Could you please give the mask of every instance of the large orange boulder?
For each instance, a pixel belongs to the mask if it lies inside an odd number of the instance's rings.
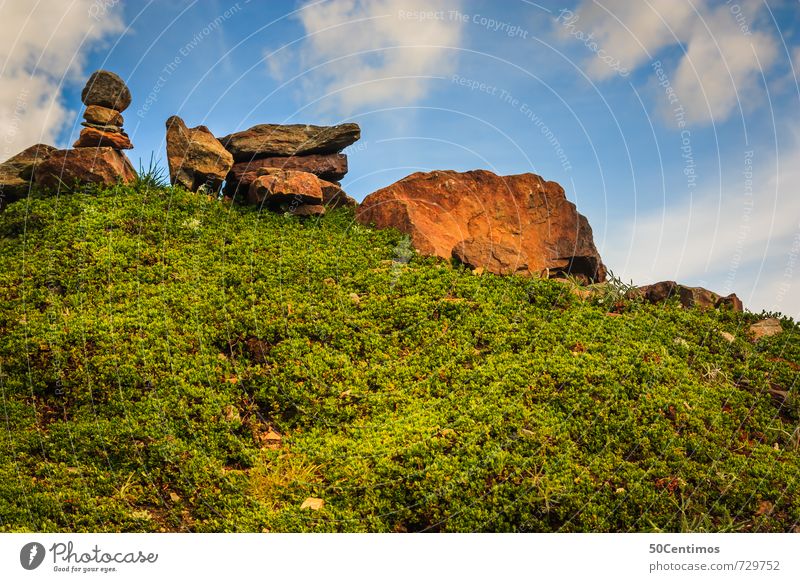
[[[574,204],[567,200],[562,186],[533,174],[499,176],[484,169],[466,172],[440,171],[413,174],[366,197],[358,209],[356,217],[359,222],[383,228],[395,228],[411,236],[412,245],[422,254],[455,259],[472,267],[499,274],[533,274],[545,276],[562,276],[569,273],[587,282],[605,281],[606,271],[593,241],[592,230],[586,218],[578,213]]]

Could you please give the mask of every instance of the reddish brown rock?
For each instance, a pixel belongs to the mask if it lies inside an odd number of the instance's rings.
[[[526,254],[520,249],[507,247],[501,243],[484,240],[469,239],[458,243],[452,250],[452,257],[472,269],[480,269],[497,274],[527,274],[529,270]]]
[[[357,206],[357,202],[345,193],[340,184],[333,182],[329,182],[324,180],[320,180],[323,197],[323,203],[325,207],[332,209],[344,206],[351,207]]]
[[[325,206],[319,205],[302,205],[293,210],[293,214],[298,216],[305,217],[320,216],[325,214],[326,210]]]
[[[249,189],[248,196],[249,201],[254,204],[263,204],[274,206],[283,203],[287,203],[296,207],[303,205],[321,205],[323,201],[323,195],[319,179],[312,174],[304,172],[288,170],[264,169],[267,173],[256,178],[252,183]]]
[[[118,183],[129,183],[136,179],[136,173],[131,163],[123,152],[109,147],[58,150],[52,153],[45,162],[40,165],[35,174],[35,183],[40,186],[57,190],[62,184],[71,187],[77,183],[92,183],[110,185]]]
[[[58,151],[54,147],[43,144],[36,144],[9,158],[0,165],[0,206],[26,196],[30,188],[30,184],[37,169],[53,152]]]
[[[696,307],[703,309],[708,309],[725,307],[738,312],[743,311],[743,306],[741,301],[734,293],[723,297],[718,294],[701,287],[690,287],[679,284],[674,281],[664,281],[639,287],[628,293],[628,298],[640,298],[652,303],[661,303],[676,295],[681,303],[685,308]]]
[[[89,105],[86,109],[83,116],[84,120],[89,123],[100,126],[114,126],[121,127],[123,124],[123,116],[116,110],[98,105]]]
[[[172,116],[166,121],[167,133],[166,137],[167,155],[171,183],[181,185],[191,191],[197,191],[201,186],[216,193],[234,163],[231,155],[204,125],[189,129],[179,116]]]
[[[268,124],[257,125],[246,130],[220,138],[221,143],[233,154],[235,162],[244,162],[259,158],[279,156],[295,156],[313,154],[325,154],[338,153],[360,138],[360,127],[353,122],[334,126],[321,126],[297,124],[288,125]]]
[[[266,167],[307,172],[329,181],[337,181],[343,178],[348,171],[347,156],[343,154],[310,154],[312,155],[281,157],[270,157],[235,163],[226,179],[230,181],[239,183],[243,186],[248,186],[254,179],[258,170]]]
[[[73,144],[73,148],[85,148],[110,147],[119,150],[128,149],[132,149],[133,147],[126,133],[121,131],[119,132],[111,132],[103,131],[94,127],[85,127],[80,133],[78,140]]]
[[[558,276],[570,273],[591,283],[605,280],[605,269],[593,242],[592,231],[587,221],[566,198],[563,188],[555,182],[549,182],[534,174],[524,174],[501,177],[484,169],[469,172],[441,171],[413,174],[368,196],[359,207],[356,217],[362,224],[373,224],[380,228],[393,227],[410,235],[413,246],[421,253],[449,259],[454,255],[472,265],[474,261],[492,272],[509,272]]]

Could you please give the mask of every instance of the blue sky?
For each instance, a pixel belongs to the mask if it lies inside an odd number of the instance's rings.
[[[115,71],[127,80],[134,97],[124,121],[135,147],[129,154],[135,164],[164,156],[164,120],[177,113],[191,126],[205,124],[218,136],[259,123],[360,123],[363,139],[351,149],[345,187],[357,199],[416,170],[488,168],[501,174],[534,172],[561,183],[591,223],[604,260],[615,274],[641,284],[670,278],[740,295],[747,307],[800,315],[798,288],[800,264],[800,90],[800,5],[797,1],[623,0],[552,2],[460,0],[425,2],[420,0],[232,1],[159,2],[100,0],[45,1],[0,7],[6,40],[0,41],[3,61],[0,120],[5,129],[4,158],[39,140],[69,146],[80,131],[80,90],[89,72],[100,67]]]

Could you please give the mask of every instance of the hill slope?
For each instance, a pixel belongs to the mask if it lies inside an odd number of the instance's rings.
[[[792,531],[800,521],[800,461],[796,391],[800,350],[799,327],[786,319],[783,333],[754,344],[744,331],[756,316],[625,302],[616,305],[617,316],[607,315],[614,288],[601,300],[581,301],[563,283],[525,278],[485,276],[412,255],[401,234],[358,227],[345,209],[313,222],[226,205],[180,190],[142,187],[34,198],[12,204],[0,216],[0,383],[5,427],[0,465],[0,529],[7,531],[418,531]],[[791,394],[780,412],[766,390],[777,386]],[[321,509],[300,509],[307,497],[325,501]],[[719,332],[737,335],[731,344]]]

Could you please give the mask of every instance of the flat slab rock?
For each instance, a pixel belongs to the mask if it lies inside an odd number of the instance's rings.
[[[70,187],[77,183],[91,183],[109,185],[120,183],[129,183],[135,180],[137,175],[130,161],[124,153],[109,147],[58,150],[52,153],[45,162],[40,165],[35,174],[35,181],[38,186],[54,189],[59,189],[62,184]]]
[[[325,180],[332,181],[337,181],[342,179],[348,171],[347,156],[339,153],[333,154],[312,154],[299,156],[277,157],[270,157],[255,159],[250,161],[234,163],[226,180],[239,183],[242,187],[252,182],[257,175],[258,170],[265,168],[274,168],[286,170],[296,170],[311,173]]]
[[[233,156],[236,162],[249,161],[260,157],[291,156],[314,154],[329,154],[341,152],[345,148],[360,139],[360,127],[354,123],[347,123],[334,126],[262,124],[223,137],[219,140]]]
[[[570,273],[589,282],[605,281],[606,271],[593,241],[592,230],[586,218],[578,213],[574,204],[567,200],[563,188],[534,174],[499,176],[483,169],[469,172],[439,171],[413,174],[366,197],[357,210],[356,219],[363,224],[373,224],[379,228],[395,228],[409,235],[413,246],[422,254],[455,259],[470,266],[498,274],[530,274],[557,276]]]

